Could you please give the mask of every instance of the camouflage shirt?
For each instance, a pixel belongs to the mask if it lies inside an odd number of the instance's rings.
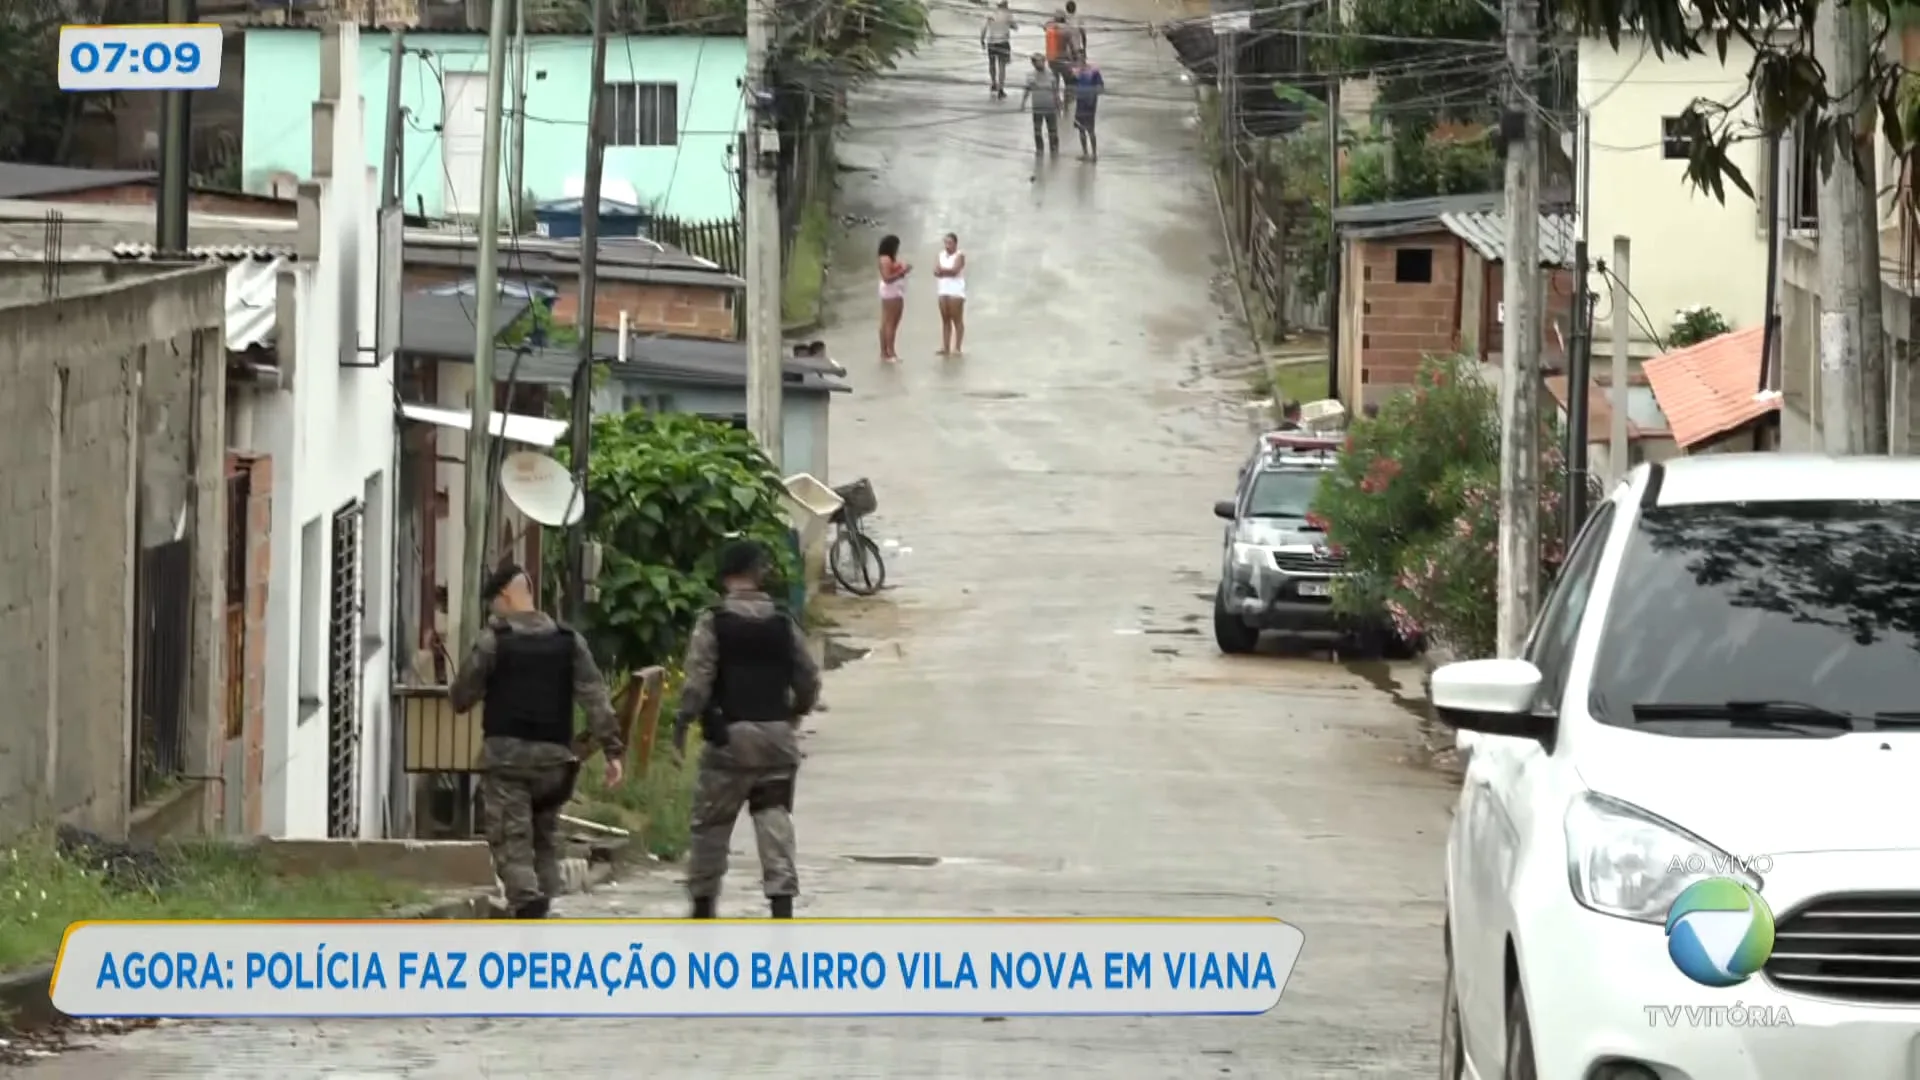
[[[497,647],[496,628],[505,627],[516,633],[535,634],[553,632],[557,624],[545,612],[514,612],[491,618],[450,686],[451,703],[458,712],[465,712],[484,699]],[[573,696],[575,707],[584,711],[596,745],[610,760],[620,757],[624,749],[607,688],[584,638],[575,633]],[[485,739],[484,764],[531,766],[568,763],[577,759],[570,746],[493,735]]]
[[[722,747],[708,746],[703,752],[703,762],[717,768],[778,768],[798,766],[800,758],[795,726],[817,703],[821,688],[820,670],[809,651],[804,633],[789,619],[792,632],[792,656],[791,707],[794,721],[781,723],[739,723],[728,726],[728,744]],[[682,743],[692,723],[703,716],[711,703],[719,661],[719,647],[711,612],[703,612],[695,626],[684,662],[685,681],[681,689],[675,725],[675,743]],[[772,618],[779,609],[765,593],[754,590],[730,593],[720,601],[726,610],[752,619]]]

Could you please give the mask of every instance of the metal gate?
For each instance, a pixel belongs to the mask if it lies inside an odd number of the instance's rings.
[[[134,709],[135,737],[130,781],[132,804],[137,806],[185,769],[183,729],[191,599],[192,540],[183,539],[140,550],[136,574],[136,631],[134,638],[136,673]]]
[[[330,837],[354,837],[359,835],[358,783],[359,779],[358,746],[360,730],[361,544],[364,509],[359,499],[344,504],[332,517],[330,614],[329,619],[329,685],[328,829]]]

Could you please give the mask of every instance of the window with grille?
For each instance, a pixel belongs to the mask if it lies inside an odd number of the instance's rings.
[[[328,629],[328,833],[329,837],[358,837],[358,741],[360,732],[361,606],[363,601],[361,556],[364,506],[357,498],[342,506],[333,514]]]
[[[611,83],[613,106],[612,129],[608,142],[614,146],[672,146],[678,143],[678,116],[677,83]]]

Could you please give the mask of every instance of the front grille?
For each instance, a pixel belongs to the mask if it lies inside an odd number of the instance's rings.
[[[1273,558],[1276,568],[1287,573],[1304,574],[1336,574],[1342,567],[1344,560],[1341,556],[1330,553],[1324,556],[1307,553],[1285,552],[1275,552]]]
[[[1824,897],[1777,921],[1774,952],[1764,968],[1764,975],[1781,990],[1834,1000],[1882,1004],[1920,1005],[1920,894],[1881,894]]]

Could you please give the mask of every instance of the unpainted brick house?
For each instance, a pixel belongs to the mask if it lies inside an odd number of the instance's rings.
[[[1502,348],[1505,226],[1497,207],[1501,196],[1492,193],[1352,206],[1334,212],[1342,247],[1342,289],[1339,297],[1340,389],[1349,410],[1371,404],[1412,383],[1423,359],[1429,355],[1463,353],[1497,366]],[[1542,326],[1542,367],[1549,372],[1560,370],[1566,350],[1573,289],[1570,269],[1573,226],[1570,215],[1542,214],[1540,224],[1543,285],[1546,304]]]

